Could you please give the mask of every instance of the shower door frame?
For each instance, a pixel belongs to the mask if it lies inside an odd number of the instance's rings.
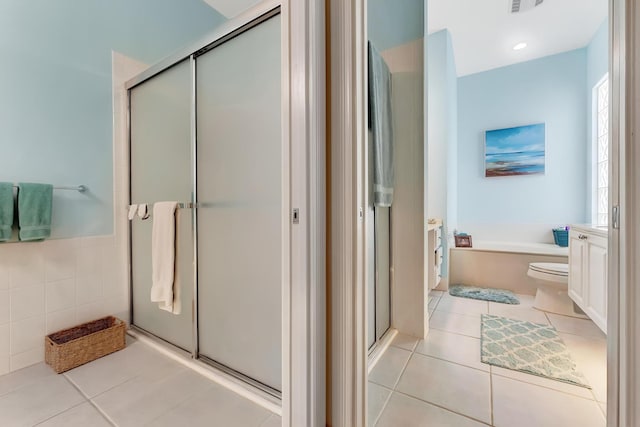
[[[283,426],[305,425],[325,426],[325,220],[325,135],[324,1],[307,3],[287,0],[266,0],[230,20],[199,41],[159,62],[125,83],[127,95],[127,124],[129,179],[128,203],[131,203],[131,89],[185,60],[189,59],[191,70],[191,137],[193,193],[190,201],[192,210],[192,231],[194,238],[193,328],[192,349],[186,352],[132,324],[133,328],[201,364],[198,346],[197,248],[196,89],[195,63],[197,57],[275,16],[281,15],[281,114],[282,164],[287,166],[282,171],[282,254],[282,371],[281,412]],[[245,396],[273,410],[274,394],[247,379],[206,362],[207,366],[233,382],[241,382],[246,391]],[[128,238],[130,316],[133,320],[133,298],[131,228],[130,224]],[[292,212],[295,207],[298,213],[295,220]]]

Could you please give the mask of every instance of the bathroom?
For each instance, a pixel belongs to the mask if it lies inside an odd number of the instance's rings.
[[[426,290],[400,276],[408,259],[392,245],[390,259],[392,283],[387,294],[379,290],[380,269],[386,272],[386,265],[373,258],[368,289],[375,289],[373,298],[369,293],[369,330],[375,330],[375,339],[369,333],[369,425],[421,425],[435,419],[455,425],[605,425],[607,393],[606,306],[607,242],[606,155],[598,154],[595,134],[606,140],[608,92],[604,78],[608,69],[608,13],[606,1],[593,1],[588,4],[542,2],[532,10],[511,13],[508,2],[495,1],[481,7],[452,1],[429,0],[426,9],[427,58],[425,176],[423,193],[425,233],[404,234],[424,241]],[[481,363],[481,316],[492,315],[552,326],[566,345],[577,369],[587,380],[579,386]],[[544,174],[485,177],[485,132],[490,131],[544,123]],[[400,5],[368,1],[369,41],[378,36],[374,26],[386,23],[386,34],[407,34],[411,25],[400,25],[401,17],[423,15],[422,2]],[[449,296],[449,286],[457,284],[511,290],[521,299],[518,306]],[[391,204],[391,240],[407,222],[393,220],[407,211],[402,199],[407,189],[405,164],[395,159],[397,205]],[[409,116],[392,108],[394,136],[396,154],[400,157],[407,137],[394,133]],[[569,248],[555,245],[552,229],[572,225]],[[564,272],[529,273],[531,264],[564,264]],[[593,274],[591,296],[590,304],[580,298],[581,278]],[[399,56],[383,45],[382,52],[393,77]],[[453,231],[470,235],[473,248],[455,247]],[[371,316],[377,321],[390,310],[389,330],[373,329]],[[377,255],[379,243],[375,229],[370,236]],[[557,285],[547,279],[549,274],[562,276]],[[587,252],[591,267],[579,264]],[[419,291],[428,305],[420,308]],[[583,242],[598,243],[585,249]],[[409,316],[414,324],[402,323]],[[419,314],[426,315],[425,326]]]
[[[349,149],[366,125],[338,138],[339,119],[353,110],[336,108],[335,87],[366,84],[366,73],[342,81],[334,75],[367,62],[347,43],[335,43],[330,59],[324,60],[325,44],[333,44],[346,2],[267,2],[250,16],[240,13],[252,1],[196,0],[51,2],[8,0],[0,8],[3,57],[0,143],[6,155],[0,183],[40,182],[54,184],[51,237],[43,242],[0,243],[0,425],[177,425],[307,425],[360,425],[352,415],[367,406],[357,388],[342,387],[342,382],[361,378],[359,359],[341,347],[367,328],[371,333],[356,350],[372,359],[371,370],[392,366],[369,383],[369,424],[414,425],[451,422],[455,425],[522,425],[524,419],[542,425],[600,425],[606,410],[603,334],[597,324],[575,329],[584,319],[557,324],[558,317],[532,308],[539,282],[526,275],[529,262],[566,262],[566,248],[553,247],[551,228],[590,222],[593,200],[589,188],[596,175],[591,172],[591,93],[606,66],[591,74],[589,60],[606,40],[602,1],[589,7],[566,1],[567,6],[599,14],[588,39],[557,55],[571,71],[581,63],[587,71],[561,77],[548,75],[555,95],[573,87],[578,111],[561,118],[582,124],[578,133],[589,148],[562,151],[555,143],[556,120],[510,104],[487,117],[504,81],[478,83],[475,78],[495,72],[463,73],[454,30],[427,22],[452,16],[453,1],[403,1],[406,9],[367,10],[370,35],[403,95],[393,99],[400,127],[392,208],[352,200],[358,182],[342,183],[356,149],[340,159],[342,144]],[[275,284],[277,271],[291,273],[281,286],[282,317],[272,309],[252,323],[254,334],[246,334],[237,323],[224,328],[208,317],[204,326],[218,326],[214,338],[245,346],[242,358],[219,354],[215,345],[198,348],[197,307],[185,303],[179,316],[163,312],[148,300],[147,288],[129,287],[131,269],[141,274],[151,223],[142,208],[128,221],[129,204],[147,206],[164,199],[179,201],[182,228],[195,237],[194,209],[206,215],[214,206],[196,204],[216,180],[194,174],[191,123],[181,129],[187,143],[174,153],[152,145],[172,138],[165,131],[149,137],[135,168],[129,166],[129,131],[129,90],[141,94],[162,76],[192,72],[193,63],[173,65],[171,55],[214,33],[216,41],[236,30],[239,15],[245,16],[242,26],[282,3],[290,18],[281,20],[282,29],[290,31],[288,71],[282,93],[291,97],[283,111],[284,138],[307,142],[280,153],[282,161],[298,159],[298,167],[285,168],[282,186],[281,227],[292,232],[279,241],[291,257],[277,258],[277,250],[257,256]],[[554,324],[591,389],[481,364],[478,323],[483,313]],[[134,324],[125,349],[59,376],[43,363],[43,336],[109,314]],[[484,131],[544,122],[547,126],[545,175],[484,178]],[[454,282],[510,288],[521,298],[519,306],[455,299],[444,292]],[[193,265],[192,251],[213,251],[217,256],[240,252],[229,230],[243,229],[235,222],[251,217],[230,215],[214,231],[224,238],[203,249],[204,238],[181,247],[182,264]],[[250,287],[232,289],[238,306],[212,298],[217,310],[199,310],[204,317],[225,311],[230,318],[245,310],[261,311],[274,294]],[[500,266],[517,264],[518,283],[500,283],[493,267],[481,271],[487,256]],[[258,274],[251,266],[207,258],[199,268]],[[529,34],[507,41],[506,52],[526,56],[536,46]],[[277,172],[253,168],[225,178],[244,186],[246,176],[278,180]],[[175,117],[196,106],[187,93],[179,110],[142,109]],[[255,373],[242,374],[234,363],[250,365],[269,364],[268,378]],[[471,234],[474,248],[454,248],[453,230]],[[364,296],[373,297],[374,312],[360,332],[356,319],[365,313]],[[514,219],[498,208],[509,193],[521,216]],[[340,251],[343,237],[354,251],[364,242],[376,242],[352,258]],[[479,394],[460,393],[457,402],[442,400],[452,384]],[[523,182],[537,182],[556,177],[553,187],[520,189]],[[394,384],[405,374],[417,381],[406,394]],[[170,97],[188,80],[177,80],[159,92]],[[278,205],[275,190],[257,204],[263,207]],[[424,380],[424,371],[412,361],[418,361],[441,376]],[[357,4],[372,7],[400,2],[369,0]],[[144,156],[156,156],[164,163],[154,170]],[[242,239],[275,237],[262,229]],[[196,173],[227,171],[224,162]],[[562,252],[560,256],[531,252],[542,247]],[[474,31],[482,31],[491,16],[475,21]],[[180,193],[154,195],[149,190],[170,188]],[[261,167],[273,159],[270,151],[256,161]],[[536,77],[513,84],[523,91]],[[443,83],[424,82],[425,70]],[[247,201],[230,200],[223,208],[235,208]],[[486,11],[467,10],[464,16],[481,17]],[[425,384],[437,384],[439,393],[431,396]],[[343,100],[367,98],[355,90]],[[361,303],[349,316],[337,311]],[[357,288],[360,272],[370,290]],[[361,272],[356,264],[365,257],[371,261]],[[325,74],[331,71],[333,88],[325,87]],[[158,79],[144,70],[155,63]],[[511,49],[524,40],[530,45],[516,52]],[[137,234],[131,247],[128,238],[130,227]],[[634,379],[633,368],[617,375]],[[557,3],[547,0],[533,14]],[[563,22],[576,21],[573,14],[560,16]],[[400,22],[398,33],[385,20]],[[142,178],[131,188],[129,178]],[[621,306],[621,316],[634,317]],[[188,51],[204,59],[206,52]],[[546,406],[550,395],[558,404]],[[158,128],[171,122],[160,118]]]
[[[324,172],[323,159],[304,162],[315,144],[325,145],[308,127],[320,128],[309,111],[321,111],[313,91],[291,94],[292,88],[323,81],[324,55],[308,59],[306,50],[291,45],[303,35],[324,36],[307,28],[307,14],[323,20],[325,6],[272,1],[159,1],[19,2],[11,0],[2,4],[2,49],[6,60],[0,72],[3,88],[0,143],[6,155],[0,181],[19,188],[8,199],[16,208],[13,237],[0,245],[0,425],[40,425],[174,425],[187,419],[189,425],[252,426],[296,425],[299,417],[324,419],[324,380],[312,385],[290,378],[324,377],[324,312],[316,318],[300,307],[293,313],[289,306],[304,307],[310,292],[324,293],[323,272],[308,271],[323,263],[323,234],[315,215],[324,209],[324,193],[309,197],[305,180],[309,164]],[[126,348],[61,373],[44,344],[45,336],[111,315],[127,324]],[[26,183],[39,183],[53,192],[38,202],[50,207],[50,234],[35,242],[26,242]],[[162,274],[171,274],[171,297],[162,294],[157,302],[152,291]],[[170,220],[162,221],[161,205],[170,202]],[[301,62],[315,69],[306,73],[291,73]],[[309,135],[293,143],[292,135]],[[321,397],[312,400],[305,394],[313,392]],[[289,212],[299,210],[292,223]],[[302,290],[292,294],[294,283]]]

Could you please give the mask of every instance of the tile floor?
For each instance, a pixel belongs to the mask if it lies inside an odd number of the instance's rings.
[[[369,375],[369,425],[378,427],[421,426],[436,426],[557,427],[605,427],[606,402],[606,337],[591,321],[544,313],[533,308],[533,297],[520,295],[521,305],[509,305],[458,298],[433,290],[429,300],[430,332],[426,340],[420,340],[399,334]],[[484,364],[480,360],[480,315],[486,313],[552,325],[556,328],[569,349],[579,369],[588,379],[592,390]]]
[[[127,426],[174,426],[275,427],[281,424],[280,417],[211,381],[156,351],[143,343],[128,337],[128,348],[59,375],[42,363],[0,377],[0,426],[92,427]]]

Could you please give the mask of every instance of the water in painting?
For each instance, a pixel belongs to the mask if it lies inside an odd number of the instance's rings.
[[[520,175],[544,174],[545,168],[545,123],[486,131],[485,136],[485,177]]]

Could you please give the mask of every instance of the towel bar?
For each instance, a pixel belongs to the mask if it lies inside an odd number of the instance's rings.
[[[198,208],[198,204],[197,203],[189,202],[187,203],[178,203],[178,205],[177,207],[181,209],[191,209]]]
[[[186,203],[179,203],[177,204],[177,208],[182,209],[191,209],[198,208],[198,203],[188,202]],[[131,206],[130,204],[129,206]],[[127,208],[128,210],[128,207]]]
[[[84,185],[81,185],[77,186],[53,186],[53,189],[58,190],[72,190],[80,192],[84,192],[88,190],[88,187]],[[15,188],[19,187],[18,186],[17,184],[13,184],[14,189]]]

